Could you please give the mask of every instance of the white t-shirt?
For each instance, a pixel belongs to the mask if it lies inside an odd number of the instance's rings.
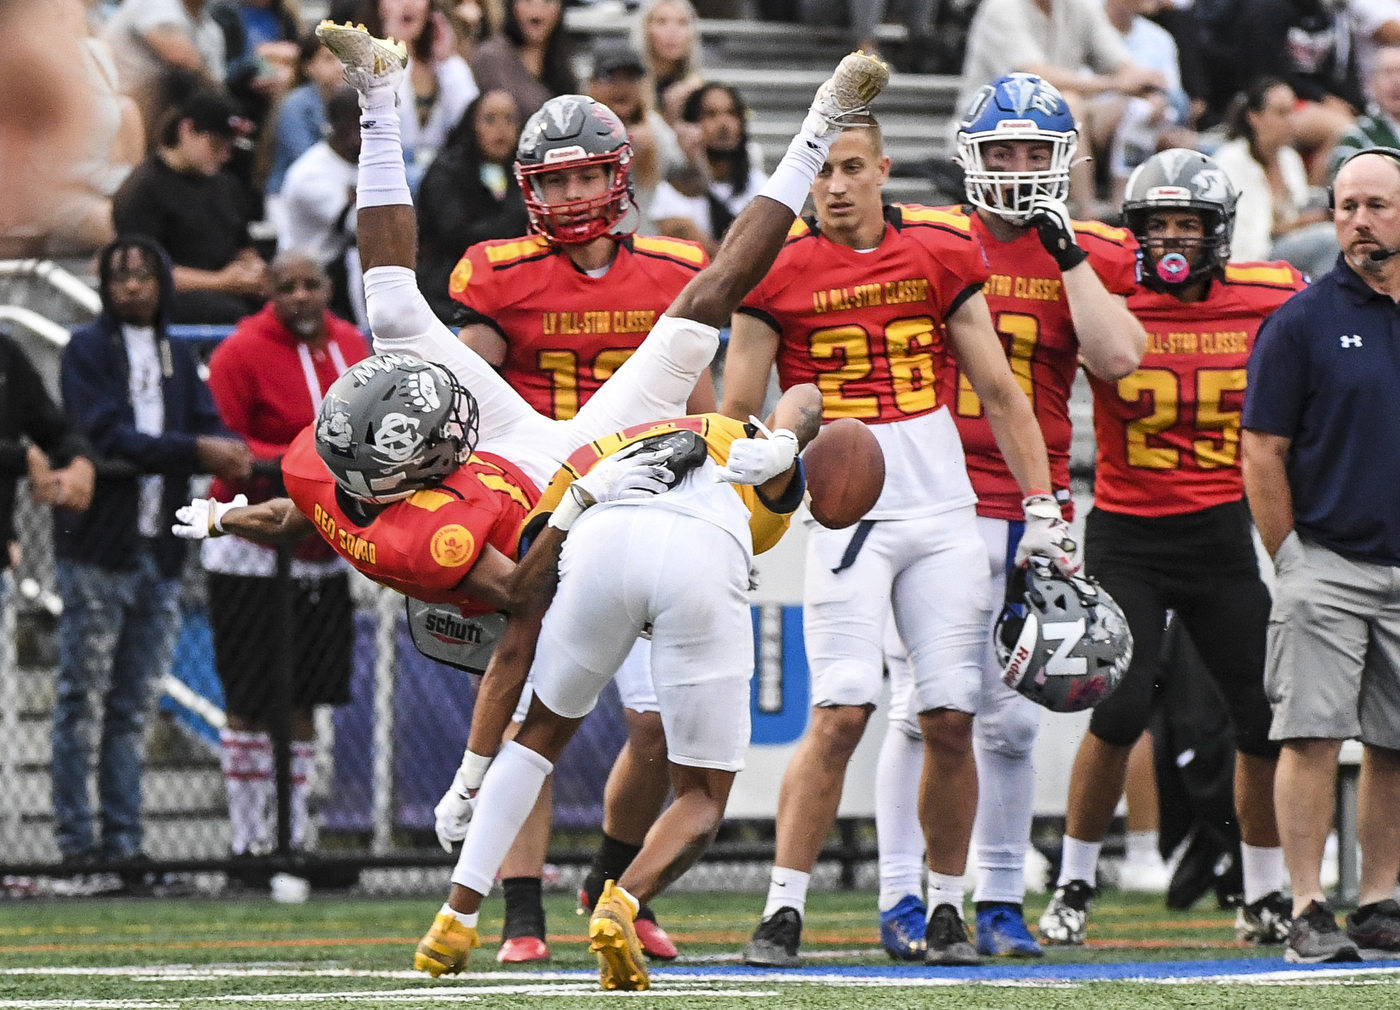
[[[1389,21],[1400,23],[1400,0],[1349,0],[1346,9],[1346,17],[1352,43],[1355,47],[1359,77],[1364,92],[1368,100],[1374,101],[1370,79],[1375,70],[1378,51],[1380,47],[1372,36]]]
[[[682,194],[664,179],[658,185],[650,209],[652,221],[659,221],[671,218],[687,218],[693,222],[702,234],[717,238],[713,233],[709,201],[704,196],[688,197]],[[751,169],[745,189],[737,194],[729,182],[715,182],[710,184],[710,192],[736,217],[758,194],[767,180],[767,175],[756,169]]]
[[[164,411],[161,362],[153,327],[122,326],[129,367],[129,394],[134,413],[136,430],[144,434],[159,435],[164,432]],[[159,475],[147,475],[139,479],[138,530],[143,537],[155,538],[159,533],[164,479]]]
[[[126,0],[103,28],[103,36],[116,56],[124,89],[129,92],[143,88],[165,68],[163,63],[144,38],[147,33],[158,28],[172,28],[183,32],[201,54],[210,78],[221,82],[225,75],[225,42],[223,32],[209,15],[207,7],[202,10],[197,21],[190,16],[182,0]]]
[[[955,120],[961,117],[970,98],[980,87],[1007,73],[1023,70],[1030,64],[1045,63],[1068,71],[1086,67],[1103,76],[1111,73],[1130,58],[1122,37],[1108,20],[1099,0],[1051,0],[1051,14],[1044,13],[1032,0],[984,0],[969,28],[966,54]]]
[[[1212,157],[1229,178],[1238,195],[1230,256],[1232,262],[1270,260],[1273,243],[1273,233],[1278,223],[1271,189],[1264,167],[1255,160],[1245,138],[1238,138],[1219,147]],[[1308,198],[1307,172],[1300,156],[1292,147],[1283,147],[1278,154],[1279,167],[1292,204],[1289,219],[1295,217]]]
[[[299,249],[309,252],[324,266],[341,256],[347,247],[347,233],[353,236],[356,222],[353,192],[357,182],[357,165],[342,158],[323,140],[312,146],[289,167],[280,196],[281,215],[278,237],[278,250]],[[343,220],[345,229],[338,227]]]

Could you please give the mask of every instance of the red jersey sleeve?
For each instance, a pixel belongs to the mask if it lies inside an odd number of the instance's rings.
[[[503,264],[512,264],[533,257],[543,257],[549,253],[549,244],[540,236],[528,236],[518,239],[494,240],[478,243],[468,248],[449,277],[449,293],[451,297],[480,315],[493,324],[503,308],[510,305],[519,292],[512,292],[509,285],[503,284],[497,266]]]
[[[1138,284],[1138,245],[1130,231],[1091,221],[1074,221],[1074,228],[1077,241],[1088,255],[1090,264],[1108,291],[1117,295],[1128,296]]]
[[[991,272],[981,243],[972,232],[970,219],[957,208],[932,208],[915,205],[899,205],[900,231],[914,239],[928,251],[932,269],[928,273],[930,284],[930,299],[939,318],[945,321],[972,295],[981,291]]]

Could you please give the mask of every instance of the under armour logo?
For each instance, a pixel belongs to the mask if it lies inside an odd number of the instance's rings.
[[[1340,344],[1342,348],[1351,348],[1356,347],[1358,348],[1362,346],[1362,337],[1359,335],[1342,335],[1340,338]]]

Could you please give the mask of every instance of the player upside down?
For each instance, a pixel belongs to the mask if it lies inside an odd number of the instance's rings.
[[[569,421],[552,421],[538,414],[434,318],[413,282],[414,221],[398,142],[394,87],[407,60],[402,46],[373,39],[363,29],[322,24],[321,37],[346,65],[346,76],[363,93],[362,150],[358,186],[360,248],[376,350],[400,354],[372,360],[345,375],[326,397],[314,432],[304,431],[283,461],[291,497],[249,508],[198,500],[181,511],[179,533],[190,538],[229,531],[264,541],[303,535],[314,529],[370,578],[428,601],[453,602],[512,615],[481,688],[460,780],[471,793],[482,781],[528,669],[571,514],[558,509],[519,567],[512,560],[519,523],[538,498],[536,489],[575,450],[627,426],[680,414],[680,406],[717,344],[717,329],[772,263],[828,148],[851,116],[861,114],[888,77],[882,63],[859,54],[849,55],[819,92],[800,133],[760,197],[740,215],[712,265],[687,285],[630,361]],[[605,987],[646,987],[631,921],[637,905],[622,889],[610,887],[594,914]],[[479,890],[459,885],[420,948],[420,966],[434,973],[460,969],[475,940]],[[785,475],[791,490],[791,465],[801,438],[779,431],[771,440],[740,437],[723,418],[704,423],[725,433],[729,480],[760,485]],[[654,831],[624,881],[637,879],[644,897],[679,873],[705,846],[703,822],[687,825],[681,852],[664,854],[667,832]],[[653,482],[657,457],[608,461],[578,481],[577,506],[612,500]],[[715,560],[730,605],[747,589],[747,565],[739,578],[732,550],[696,551],[688,536],[676,559]],[[725,546],[746,500],[718,487],[702,488],[721,521]],[[695,775],[694,788],[710,798],[728,793],[724,767]],[[690,614],[690,638],[711,625],[706,614]],[[593,688],[583,683],[561,708],[575,706]],[[780,416],[802,415],[800,390]],[[690,809],[677,782],[678,819]],[[537,769],[549,750],[547,739],[534,754]],[[443,361],[443,366],[407,361],[406,355]],[[687,515],[668,498],[668,504],[655,511]],[[594,529],[618,521],[605,510]],[[709,466],[687,480],[702,485]],[[502,749],[521,758],[522,745]]]

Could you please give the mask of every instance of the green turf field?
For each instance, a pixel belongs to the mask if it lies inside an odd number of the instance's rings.
[[[473,961],[472,976],[435,982],[409,971],[414,944],[438,907],[434,898],[323,900],[287,907],[267,901],[147,900],[15,901],[0,904],[0,1008],[136,1008],[140,1010],[223,1010],[293,1006],[309,1008],[472,1004],[483,1007],[596,1007],[600,997],[665,1008],[820,1007],[884,1010],[908,1006],[971,1008],[1268,1007],[1310,1010],[1339,1005],[1400,1006],[1400,965],[1365,965],[1361,970],[1286,972],[1279,951],[1240,948],[1232,942],[1232,916],[1204,903],[1192,912],[1174,913],[1140,896],[1105,895],[1094,910],[1088,948],[1051,951],[1043,963],[1001,961],[984,969],[937,970],[894,966],[878,949],[873,894],[815,894],[807,919],[807,973],[738,973],[736,956],[755,921],[763,899],[755,895],[683,894],[658,899],[655,910],[684,953],[675,970],[657,971],[651,993],[632,996],[599,994],[583,935],[584,923],[565,896],[547,898],[554,961],[540,970],[503,972],[493,959],[501,906],[498,897],[487,903],[483,920],[484,949]],[[1095,981],[1086,974],[1183,975],[1181,980]],[[1188,981],[1221,971],[1234,977],[1219,981]],[[1031,912],[1037,915],[1045,899],[1033,896]]]

